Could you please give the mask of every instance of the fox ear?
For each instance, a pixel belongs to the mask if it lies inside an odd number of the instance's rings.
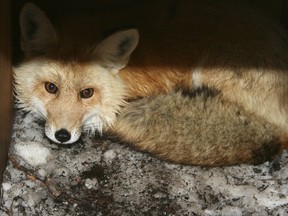
[[[20,28],[22,39],[21,43],[22,49],[26,55],[35,55],[44,54],[52,50],[56,46],[57,42],[57,38],[56,31],[44,12],[32,3],[26,3],[22,9],[20,13]]]
[[[134,29],[130,29],[128,30],[120,31],[113,34],[109,36],[97,45],[96,50],[95,48],[94,53],[102,62],[107,67],[118,69],[125,67],[128,62],[130,56],[136,47],[139,41],[139,34],[138,30]]]

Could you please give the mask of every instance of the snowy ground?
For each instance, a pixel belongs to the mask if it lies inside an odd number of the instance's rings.
[[[244,165],[218,168],[190,167],[170,164],[156,159],[146,154],[134,151],[123,145],[105,139],[84,137],[80,143],[67,147],[61,147],[50,143],[43,135],[43,126],[27,117],[23,118],[23,113],[19,112],[16,116],[9,163],[5,173],[2,188],[0,215],[86,215],[203,215],[252,215],[256,216],[275,215],[288,215],[288,152],[284,153],[278,163],[267,163],[257,166]]]

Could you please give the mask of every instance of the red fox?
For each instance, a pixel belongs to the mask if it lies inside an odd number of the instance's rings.
[[[57,22],[52,23],[41,9],[30,3],[24,6],[20,14],[21,45],[26,57],[25,61],[14,68],[15,92],[19,107],[34,113],[45,120],[45,135],[55,143],[72,144],[80,138],[82,131],[97,132],[101,134],[103,130],[112,130],[126,141],[137,142],[136,136],[139,132],[129,128],[129,135],[120,128],[130,127],[126,120],[137,121],[133,118],[116,118],[125,108],[135,99],[163,94],[169,94],[175,90],[192,92],[199,88],[206,87],[220,92],[222,100],[241,108],[272,127],[277,141],[274,147],[279,150],[287,147],[288,121],[288,63],[287,59],[288,49],[287,39],[282,30],[241,4],[234,6],[236,2],[224,1],[217,3],[181,0],[170,4],[167,10],[161,10],[161,15],[153,14],[154,20],[149,20],[145,10],[130,12],[131,8],[111,16],[95,15],[65,16]],[[252,153],[260,149],[263,143],[253,144],[241,152],[241,146],[223,143],[216,155],[225,154],[225,148],[230,146],[234,150],[227,152],[229,159],[215,159],[208,161],[211,151],[196,156],[202,160],[193,160],[196,154],[194,141],[189,142],[190,136],[187,136],[180,152],[181,157],[173,151],[173,145],[166,148],[165,143],[173,142],[169,140],[159,143],[165,150],[149,148],[150,152],[161,155],[165,159],[180,163],[209,165],[230,164],[241,162],[252,162]],[[165,8],[165,1],[159,0],[153,6]],[[235,157],[238,147],[240,155],[245,152],[250,157]],[[156,137],[153,134],[162,132],[151,128],[149,137]],[[213,148],[213,143],[209,144],[205,143],[206,149]],[[112,28],[117,30],[103,38]],[[141,129],[147,123],[142,121]],[[128,26],[136,27],[122,29]],[[226,115],[222,113],[219,119]],[[152,144],[153,140],[146,141]]]

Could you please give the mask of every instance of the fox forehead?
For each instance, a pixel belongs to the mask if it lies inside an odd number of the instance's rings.
[[[46,82],[52,82],[58,86],[60,95],[58,96],[63,96],[61,100],[69,101],[69,103],[79,97],[80,91],[86,88],[93,88],[95,93],[96,91],[98,96],[97,105],[101,100],[101,107],[111,115],[119,110],[119,106],[123,105],[123,100],[127,93],[127,90],[118,73],[115,73],[114,69],[109,69],[101,66],[98,61],[93,61],[83,64],[84,63],[70,62],[66,63],[60,61],[41,58],[35,58],[27,61],[17,68],[14,68],[15,88],[16,96],[20,105],[28,109],[31,105],[33,110],[34,103],[31,100],[32,97],[36,97],[44,102],[44,104],[51,102],[56,102],[56,100],[50,101],[54,98],[47,93],[44,87]],[[91,105],[93,101],[89,100]]]
[[[58,86],[62,86],[66,88],[78,89],[82,89],[88,87],[92,87],[96,85],[102,85],[108,81],[108,77],[111,78],[112,74],[110,71],[102,67],[98,64],[94,62],[87,63],[71,62],[64,62],[46,59],[41,59],[37,58],[29,61],[21,65],[21,67],[14,70],[18,81],[24,81],[30,84],[38,84],[44,82],[52,82]]]

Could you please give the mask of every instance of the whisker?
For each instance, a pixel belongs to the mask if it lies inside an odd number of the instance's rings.
[[[98,133],[100,135],[102,135],[103,128],[101,124],[100,125],[96,125],[92,123],[87,125],[82,126],[82,132],[89,134],[93,134]]]
[[[44,125],[47,120],[47,118],[43,115],[41,111],[35,107],[28,107],[30,108],[24,107],[22,103],[18,102],[17,106],[18,111],[22,113],[21,115],[23,115],[24,113],[23,120],[24,118],[28,119],[30,118],[37,123]]]

